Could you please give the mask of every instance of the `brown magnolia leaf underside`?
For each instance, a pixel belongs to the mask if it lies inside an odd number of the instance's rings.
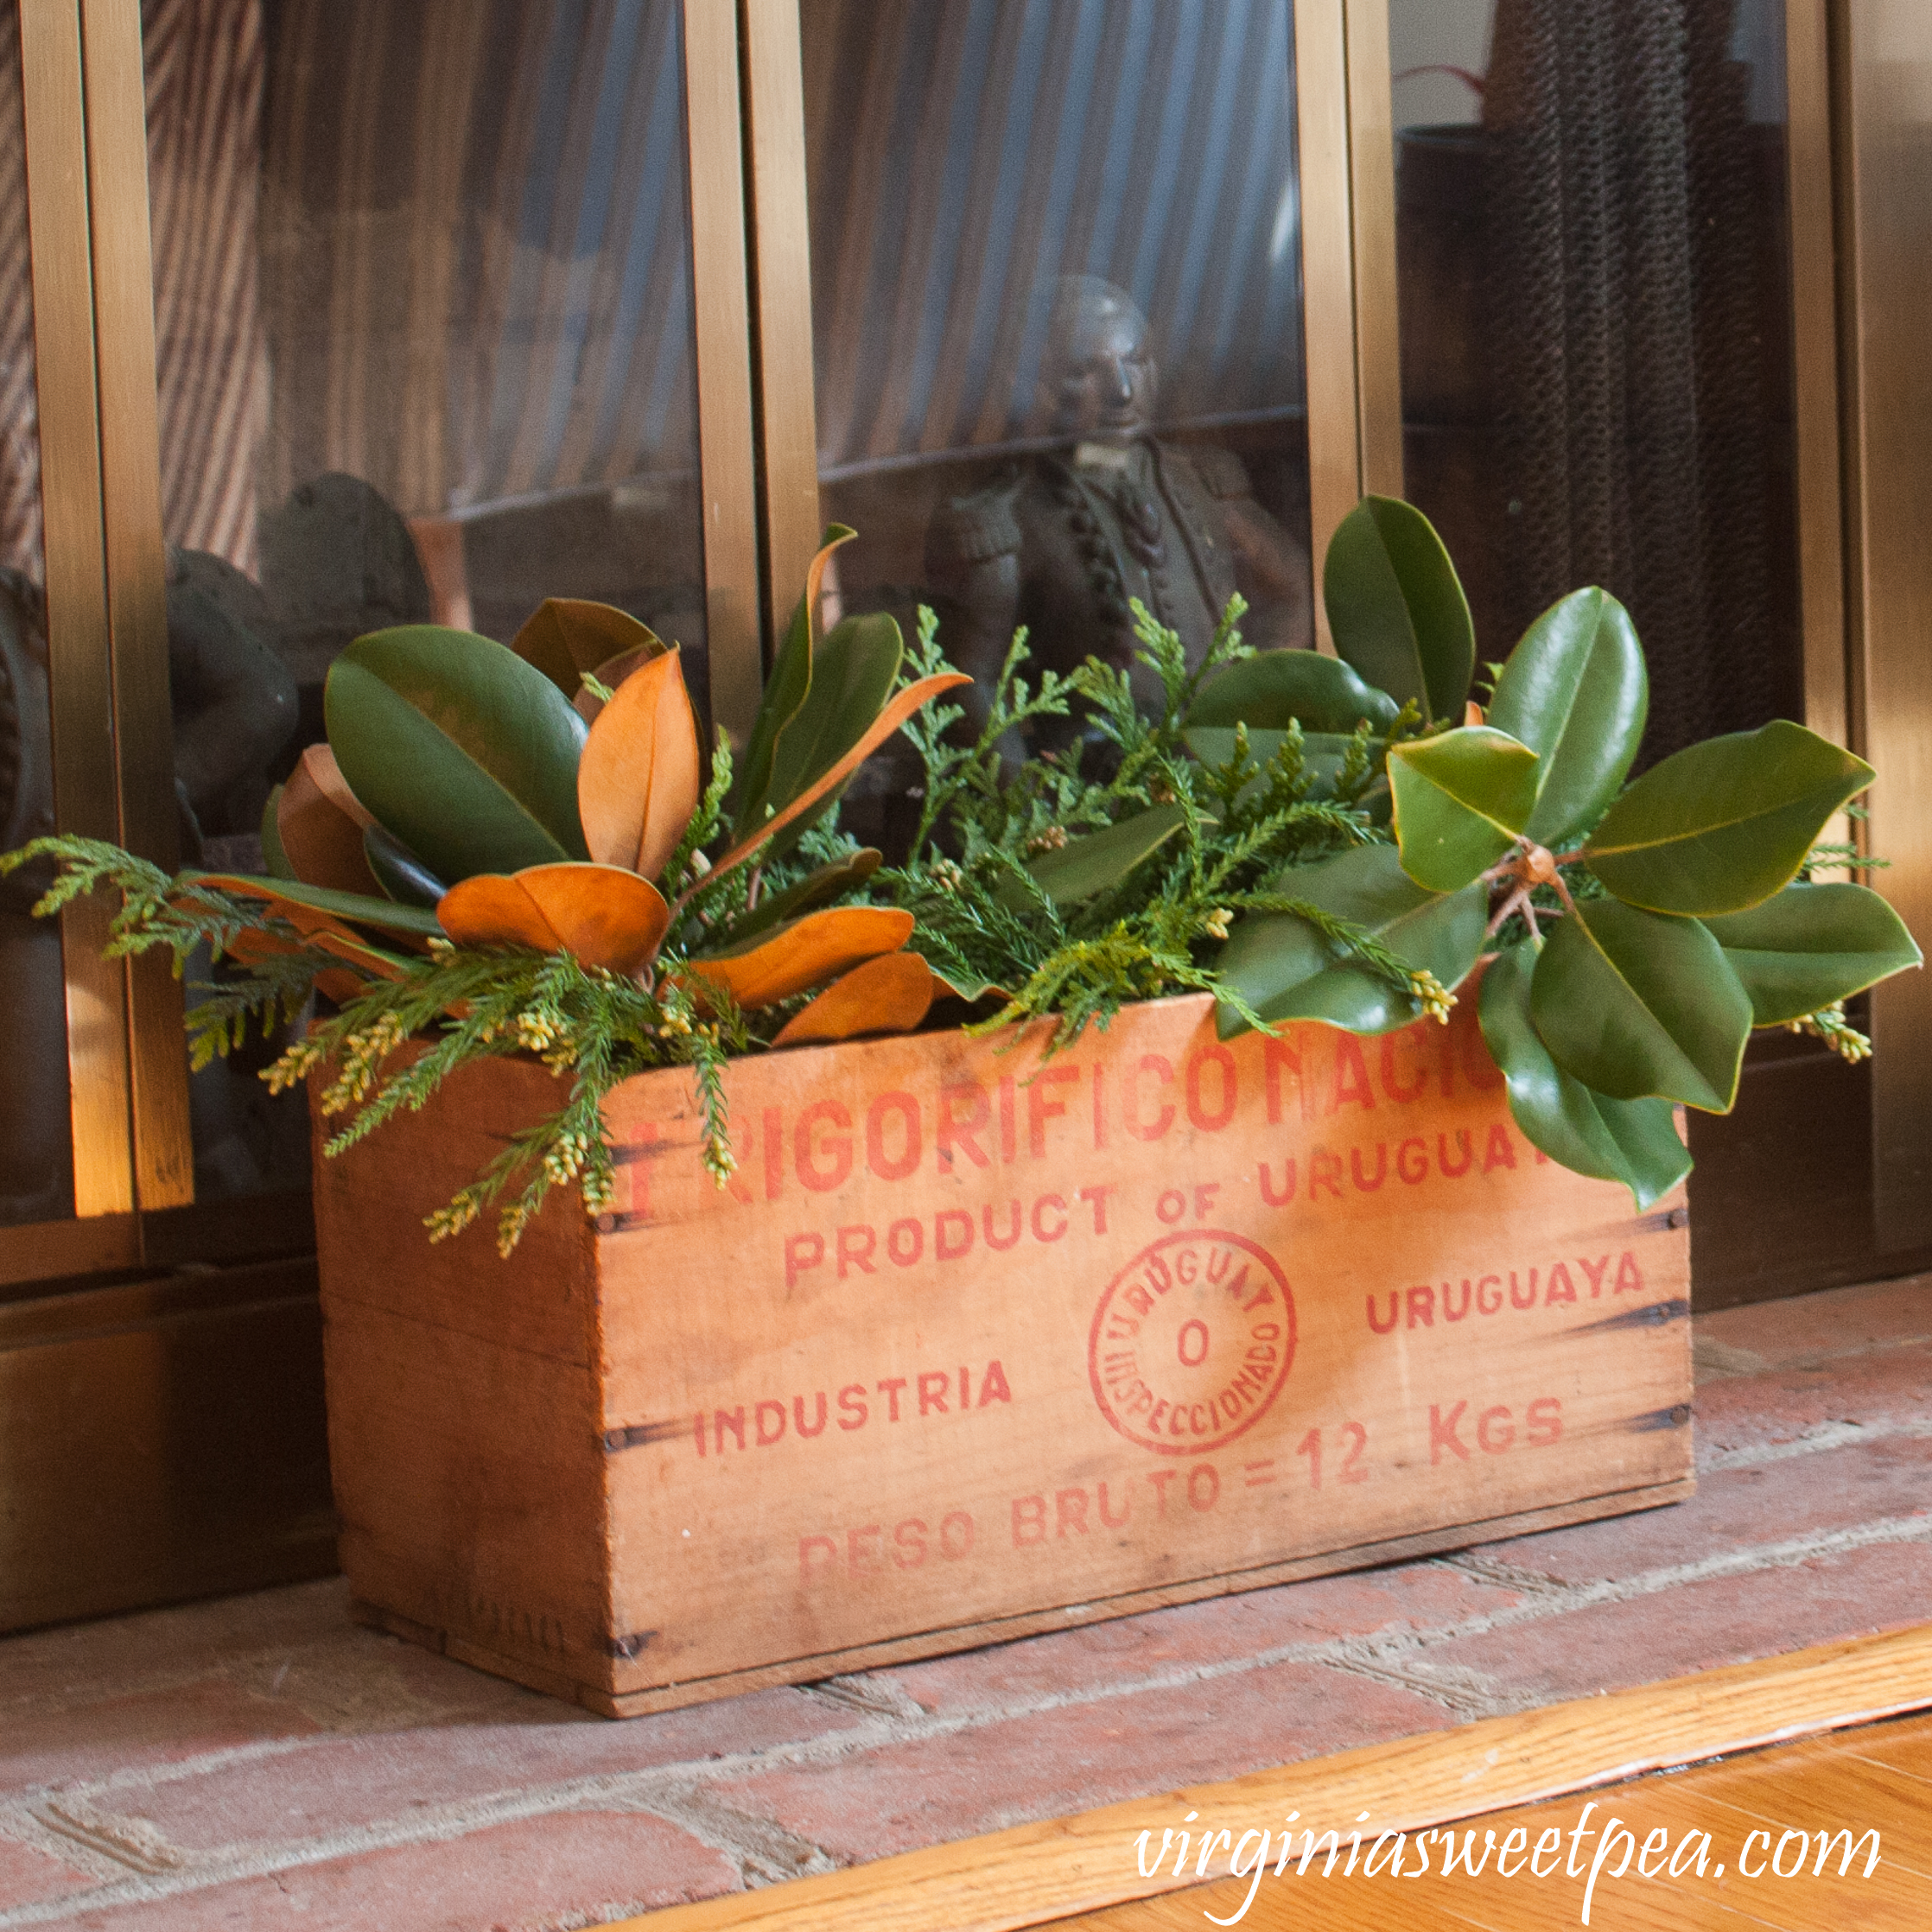
[[[577,782],[579,812],[590,858],[601,864],[627,868],[650,879],[663,871],[699,803],[702,775],[696,723],[683,677],[679,653],[674,648],[643,664],[618,689],[594,721],[580,758]]]
[[[867,1033],[912,1032],[924,1021],[939,987],[922,956],[900,950],[874,956],[845,974],[792,1018],[776,1036],[775,1045],[838,1041]]]
[[[597,864],[566,863],[528,867],[513,875],[478,874],[454,887],[437,906],[437,917],[454,942],[471,945],[521,945],[544,951],[569,950],[581,963],[627,975],[636,974],[651,959],[670,923],[670,912],[661,894],[648,881],[625,869]]]
[[[276,830],[289,865],[298,880],[308,885],[377,897],[384,896],[369,865],[364,851],[363,831],[374,822],[344,782],[332,753],[325,744],[308,747],[283,786],[276,813]]]
[[[589,600],[545,599],[512,639],[511,649],[556,684],[566,698],[574,700],[581,689],[582,675],[635,649],[661,652],[664,645],[641,621],[615,607]]]
[[[842,907],[808,914],[753,947],[737,954],[690,961],[683,969],[688,978],[709,980],[723,987],[741,1008],[752,1009],[778,1003],[847,972],[864,961],[902,948],[913,929],[913,915],[899,908]]]
[[[651,646],[641,646],[619,654],[595,667],[591,675],[597,684],[613,692],[640,666],[664,654],[665,646],[655,643]],[[571,702],[588,725],[594,722],[607,702],[588,683],[582,683]]]

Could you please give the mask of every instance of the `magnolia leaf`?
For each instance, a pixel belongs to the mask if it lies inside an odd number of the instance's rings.
[[[726,988],[741,1008],[752,1009],[778,1003],[845,972],[866,960],[902,948],[912,931],[912,914],[897,908],[859,906],[811,912],[749,945],[688,961],[681,970],[687,979],[709,980]]]
[[[747,837],[741,839],[715,863],[708,877],[717,875],[749,858],[780,831],[816,808],[918,709],[944,692],[972,681],[964,673],[951,672],[923,678],[897,693],[855,745],[810,786]],[[697,887],[693,887],[683,896],[688,899]]]
[[[1844,999],[1892,975],[1922,963],[1922,955],[1897,913],[1878,893],[1854,882],[1795,883],[1746,912],[1710,918],[1704,922],[1751,999],[1753,1025],[1762,1026],[1787,1023]]]
[[[1414,699],[1427,721],[1459,715],[1475,667],[1474,629],[1465,596],[1441,541],[1426,517],[1405,501],[1369,495],[1338,524],[1324,562],[1323,596],[1338,653],[1370,684],[1401,703]]]
[[[1003,1001],[1011,997],[1008,990],[998,983],[959,968],[949,967],[944,969],[933,966],[928,962],[937,995],[956,998],[971,1005],[990,997],[996,997]]]
[[[883,861],[879,848],[863,848],[845,858],[823,865],[784,890],[762,895],[755,909],[731,922],[727,937],[730,944],[738,944],[790,918],[856,889],[875,873]]]
[[[373,945],[355,934],[340,928],[321,928],[308,936],[310,944],[342,960],[368,977],[394,982],[407,977],[410,963],[405,958]]]
[[[189,870],[178,874],[179,885],[204,887],[262,901],[269,911],[303,931],[323,930],[337,920],[414,937],[440,937],[443,931],[433,912],[383,898],[306,885],[296,880],[238,874],[202,873]]]
[[[1387,693],[1366,684],[1348,663],[1310,650],[1279,650],[1262,652],[1230,665],[1205,683],[1196,696],[1186,721],[1192,727],[1231,727],[1238,723],[1284,731],[1292,721],[1299,721],[1306,732],[1339,734],[1345,739],[1365,720],[1380,733],[1395,724],[1400,708]]]
[[[679,651],[675,647],[645,663],[619,687],[590,729],[578,767],[578,807],[590,856],[596,863],[625,867],[652,879],[664,870],[698,805],[702,788],[702,765],[696,727],[683,677]]]
[[[765,804],[776,812],[808,788],[861,737],[890,697],[903,656],[903,640],[896,620],[887,613],[869,613],[844,620],[821,639],[813,651],[810,684],[804,704],[778,732]]]
[[[1627,1185],[1640,1212],[1671,1190],[1690,1172],[1691,1158],[1676,1128],[1673,1105],[1662,1097],[1619,1101],[1593,1091],[1559,1067],[1533,1027],[1528,1001],[1537,950],[1528,943],[1509,948],[1484,970],[1478,1001],[1479,1019],[1489,1051],[1505,1077],[1512,1116],[1532,1145],[1573,1171]]]
[[[436,878],[408,848],[379,824],[371,824],[363,833],[363,852],[372,872],[384,895],[398,903],[433,909],[448,890],[447,883]]]
[[[760,705],[736,771],[734,836],[740,843],[768,819],[767,806],[775,814],[784,802],[772,799],[772,779],[779,736],[807,703],[814,677],[814,641],[823,577],[834,550],[857,534],[846,525],[829,524],[823,545],[808,567],[805,588],[767,679]]]
[[[506,648],[482,637],[429,626],[404,626],[357,639],[332,665],[324,691],[328,736],[344,778],[366,809],[440,877],[455,881],[474,874],[588,857],[575,801],[577,765],[588,729],[553,683]]]
[[[279,792],[275,827],[280,853],[295,879],[309,885],[373,896],[382,890],[364,852],[364,831],[373,821],[342,781],[333,754],[327,745],[312,745],[304,750]]]
[[[1612,804],[1590,838],[1584,855],[1603,884],[1621,900],[1649,911],[1701,917],[1744,911],[1789,883],[1827,819],[1875,777],[1869,764],[1802,727],[1778,719],[1753,732],[1726,734],[1688,747],[1645,772]]]
[[[1529,626],[1501,671],[1487,715],[1489,722],[1528,745],[1541,758],[1535,808],[1524,829],[1534,842],[1554,848],[1592,826],[1624,782],[1643,736],[1648,713],[1648,679],[1643,652],[1628,613],[1617,599],[1593,587],[1566,596]]]
[[[1093,833],[1069,838],[1065,845],[1044,852],[1029,861],[1026,868],[1042,893],[1055,906],[1074,905],[1120,884],[1134,868],[1184,827],[1186,821],[1185,809],[1173,804],[1156,806]],[[1032,902],[1023,884],[1011,877],[1002,880],[993,895],[1000,903],[1018,910]]]
[[[613,693],[635,671],[669,650],[679,649],[677,645],[665,646],[653,638],[651,646],[630,650],[600,664],[582,682],[571,700],[573,707],[588,725],[594,723],[607,701],[594,686]]]
[[[639,651],[652,657],[667,648],[649,628],[630,613],[607,604],[583,600],[552,598],[545,600],[518,630],[509,648],[550,679],[568,701],[576,700],[584,672],[599,672],[613,659]]]
[[[1450,895],[1429,892],[1404,874],[1394,847],[1379,844],[1359,847],[1314,865],[1287,868],[1268,883],[1267,892],[1304,900],[1376,937],[1411,969],[1429,970],[1446,988],[1453,989],[1474,965],[1482,950],[1486,920],[1486,893],[1476,884]],[[1268,1021],[1311,1019],[1367,1034],[1406,1026],[1418,1016],[1414,1001],[1344,952],[1341,945],[1300,915],[1246,913],[1239,919],[1216,963],[1218,973]],[[1219,1035],[1225,1039],[1244,1030],[1247,1021],[1225,1001],[1217,1011]]]
[[[225,956],[239,965],[252,967],[266,958],[293,956],[304,950],[304,943],[289,940],[256,929],[244,929],[223,949]],[[353,999],[366,988],[366,978],[340,966],[318,970],[313,982],[318,991],[340,1004]]]
[[[478,874],[453,887],[438,906],[438,917],[453,942],[471,946],[520,945],[547,952],[569,951],[582,964],[627,976],[639,972],[653,957],[670,923],[670,908],[654,886],[628,869],[593,863],[569,863],[526,868],[513,875]]]
[[[277,784],[270,791],[262,816],[259,830],[266,873],[274,879],[293,880],[296,877],[293,866],[282,848],[277,821],[284,786]]]
[[[1401,867],[1419,884],[1435,891],[1455,892],[1478,877],[1518,839],[1536,803],[1540,760],[1535,752],[1491,725],[1474,725],[1392,747],[1387,760]]]
[[[1716,1113],[1727,1112],[1734,1101],[1741,1056],[1751,1024],[1751,1002],[1713,937],[1695,920],[1648,912],[1612,899],[1586,900],[1557,922],[1535,967],[1529,1006],[1535,1029],[1558,1065],[1577,1079],[1614,1099],[1634,1100],[1654,1095]]]
[[[924,1022],[938,987],[925,960],[916,953],[899,950],[870,958],[844,975],[786,1023],[773,1039],[774,1045],[836,1041],[867,1033],[911,1032]]]

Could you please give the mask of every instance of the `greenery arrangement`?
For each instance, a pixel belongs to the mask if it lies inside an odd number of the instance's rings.
[[[1554,1159],[1654,1201],[1688,1171],[1672,1103],[1728,1110],[1752,1026],[1804,1026],[1856,1057],[1843,1001],[1921,957],[1900,921],[1869,888],[1812,877],[1864,862],[1820,832],[1874,774],[1859,759],[1789,722],[1693,746],[1625,785],[1649,711],[1644,659],[1626,612],[1602,590],[1579,590],[1539,619],[1473,699],[1477,647],[1465,599],[1435,531],[1409,505],[1371,497],[1344,521],[1325,560],[1324,596],[1338,656],[1246,649],[1236,599],[1197,667],[1178,638],[1137,613],[1142,654],[1164,692],[1158,716],[1138,709],[1123,671],[1098,664],[1029,684],[1024,634],[1014,640],[979,738],[968,743],[931,613],[909,652],[889,615],[817,628],[819,577],[845,530],[828,532],[740,755],[719,737],[706,772],[676,649],[607,606],[550,601],[510,645],[423,626],[362,638],[335,663],[326,691],[327,745],[310,747],[264,819],[269,877],[162,872],[111,846],[60,837],[0,857],[0,871],[46,856],[60,864],[41,912],[104,887],[122,893],[112,948],[227,962],[187,1016],[197,1065],[302,1014],[313,989],[336,1003],[267,1073],[281,1087],[327,1067],[322,1112],[348,1116],[326,1150],[338,1153],[480,1058],[533,1053],[570,1084],[568,1100],[428,1220],[433,1238],[456,1232],[494,1204],[505,1254],[555,1185],[575,1181],[594,1212],[611,1186],[601,1103],[619,1081],[655,1065],[691,1066],[706,1113],[708,1163],[721,1182],[732,1168],[722,1081],[733,1054],[922,1026],[939,997],[977,1030],[1047,1017],[1062,1047],[1130,1001],[1192,989],[1216,995],[1221,1034],[1306,1019],[1370,1033],[1449,1014],[1457,989],[1485,956],[1478,1014],[1522,1131]],[[920,823],[907,855],[893,867],[836,829],[837,796],[863,759],[903,728],[925,766]],[[1012,766],[1000,748],[1046,715],[1084,719],[1078,746]]]

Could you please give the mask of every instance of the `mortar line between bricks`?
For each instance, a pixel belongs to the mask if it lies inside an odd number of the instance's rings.
[[[1851,1446],[1868,1446],[1888,1440],[1922,1439],[1932,1435],[1932,1416],[1887,1417],[1869,1424],[1842,1420],[1817,1424],[1784,1441],[1744,1445],[1732,1449],[1716,1449],[1698,1459],[1699,1474],[1713,1474],[1769,1464]]]
[[[1699,1473],[1718,1474],[1853,1446],[1932,1436],[1932,1416],[1884,1417],[1868,1422],[1835,1421],[1815,1425],[1783,1441],[1754,1444],[1699,1452]],[[213,1677],[235,1683],[271,1662],[288,1659],[308,1646],[302,1642],[258,1645],[208,1665],[141,1674],[117,1685],[118,1695],[142,1695],[164,1692]],[[174,1776],[190,1777],[251,1758],[302,1750],[344,1733],[331,1732],[253,1741],[149,1770],[117,1774],[113,1781],[164,1782]],[[0,1717],[15,1719],[41,1713],[56,1713],[77,1707],[67,1695],[28,1694],[0,1700]],[[822,1694],[844,1708],[875,1708],[835,1689]],[[853,1673],[848,1678],[827,1680],[831,1685],[862,1681],[865,1673]],[[110,1782],[89,1784],[89,1790],[108,1790]]]
[[[791,1742],[759,1751],[596,1776],[424,1808],[408,1821],[380,1821],[307,1840],[228,1853],[183,1853],[183,1868],[165,1877],[136,1878],[0,1912],[0,1932],[45,1923],[125,1903],[146,1902],[363,1853],[458,1838],[492,1826],[572,1809],[617,1806],[677,1820],[656,1809],[655,1798],[674,1806],[679,1792],[778,1769],[829,1765],[885,1745],[935,1740],[1033,1715],[1205,1682],[1292,1663],[1384,1671],[1442,1645],[1724,1576],[1783,1567],[1877,1544],[1932,1541],[1932,1514],[1880,1521],[1730,1551],[1622,1579],[1560,1587],[1560,1592],[1427,1630],[1281,1645],[1252,1656],[1029,1699],[1015,1699],[919,1721],[882,1718],[824,1738]],[[0,1831],[15,1837],[25,1808],[17,1802],[0,1809]],[[93,1796],[94,1786],[69,1785],[65,1795]]]

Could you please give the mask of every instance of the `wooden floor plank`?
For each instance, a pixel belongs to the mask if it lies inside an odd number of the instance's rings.
[[[1844,1747],[1858,1755],[1925,1783],[1932,1783],[1932,1732],[1924,1727],[1894,1723],[1850,1734]]]
[[[1932,1786],[1891,1762],[1932,1764],[1932,1719],[1918,1718],[1788,1745],[1461,1822],[1457,1832],[1500,1844],[1518,1829],[1531,1846],[1552,1826],[1567,1834],[1560,1861],[1541,1881],[1526,1873],[1444,1876],[1440,1833],[1430,1840],[1428,1875],[1414,1875],[1421,1857],[1413,1846],[1403,1853],[1404,1877],[1323,1876],[1319,1859],[1308,1876],[1229,1880],[1058,1922],[1052,1932],[1197,1932],[1217,1920],[1261,1932],[1548,1932],[1579,1923],[1586,1880],[1568,1877],[1568,1833],[1585,1820],[1596,1833],[1629,1828],[1638,1849],[1656,1830],[1673,1851],[1698,1831],[1712,1837],[1705,1876],[1613,1874],[1624,1851],[1618,1840],[1590,1899],[1592,1932],[1917,1932],[1932,1926]],[[1845,1840],[1837,1839],[1822,1876],[1817,1872],[1817,1833],[1843,1830],[1859,1845],[1868,1828],[1880,1833],[1880,1862],[1867,1878],[1864,1848],[1846,1873],[1839,1871]],[[1808,1834],[1806,1856],[1785,1877],[1770,1868],[1775,1857],[1791,1863],[1790,1830]],[[1755,1876],[1739,1865],[1751,1832],[1767,1833],[1750,1849]],[[1586,1874],[1598,1838],[1583,1841],[1581,1865]]]
[[[1802,1776],[1726,1784],[1713,1779],[1708,1797],[1778,1834],[1789,1829],[1850,1828],[1855,1840],[1868,1827],[1881,1832],[1884,1865],[1910,1873],[1922,1884],[1932,1889],[1932,1795],[1921,1783],[1878,1764],[1848,1758],[1806,1767]]]
[[[1296,1810],[1343,1825],[1363,1810],[1390,1828],[1418,1829],[1617,1781],[1666,1766],[1757,1747],[1932,1705],[1932,1625],[1923,1625],[1429,1733],[906,1853],[839,1872],[663,1910],[624,1923],[628,1932],[1015,1932],[1183,1889],[1173,1876],[1136,1877],[1135,1838],[1198,1810],[1200,1830],[1242,1831]],[[1932,1929],[1932,1905],[1912,1931]]]

